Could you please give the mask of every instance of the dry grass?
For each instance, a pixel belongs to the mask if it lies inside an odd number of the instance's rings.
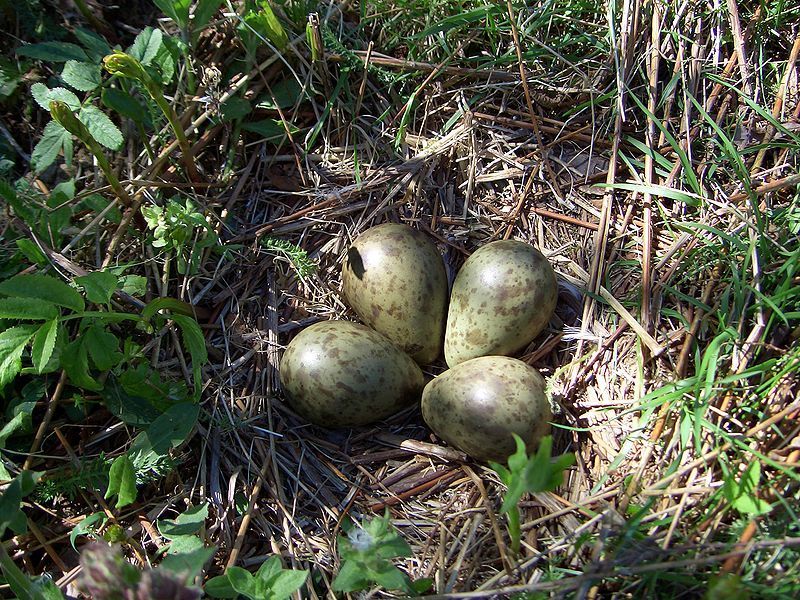
[[[703,372],[701,362],[716,333],[737,266],[760,249],[752,206],[767,214],[796,209],[797,145],[742,153],[755,190],[750,199],[710,137],[714,134],[687,98],[689,92],[724,127],[737,118],[751,142],[736,140],[742,152],[774,132],[762,117],[707,75],[713,72],[774,106],[780,123],[798,123],[796,44],[785,25],[767,42],[757,16],[733,29],[736,14],[703,15],[698,7],[651,16],[637,0],[626,0],[614,16],[612,54],[550,61],[550,70],[528,63],[522,81],[516,52],[535,42],[524,33],[527,14],[512,16],[522,34],[500,28],[509,61],[483,67],[463,58],[472,31],[443,58],[432,51],[428,62],[384,55],[379,40],[370,51],[332,55],[313,65],[302,41],[292,42],[281,62],[269,57],[236,85],[250,98],[289,76],[318,90],[275,116],[301,129],[278,147],[251,134],[236,142],[231,128],[185,98],[184,124],[194,123],[198,167],[209,188],[180,188],[203,209],[232,250],[227,260],[210,254],[196,277],[164,280],[157,259],[141,267],[159,291],[196,305],[212,358],[204,373],[204,407],[208,414],[182,458],[180,472],[144,490],[145,502],[118,518],[148,554],[162,544],[153,521],[205,500],[213,507],[207,537],[221,547],[212,566],[257,566],[270,554],[281,553],[287,566],[312,569],[315,582],[303,595],[327,599],[338,564],[336,541],[344,519],[388,512],[414,553],[402,566],[413,577],[433,577],[436,598],[504,597],[521,591],[580,598],[703,595],[710,573],[763,570],[757,582],[769,584],[770,550],[797,545],[796,527],[771,533],[767,517],[740,515],[719,498],[726,474],[759,457],[770,481],[757,492],[791,523],[796,500],[797,424],[796,319],[777,327],[769,305],[752,296],[764,275],[753,269],[744,309],[725,323],[738,333],[722,355],[698,439],[685,436],[694,385],[673,396],[642,396]],[[521,504],[524,536],[521,557],[511,556],[499,507],[504,490],[493,471],[440,444],[414,407],[369,429],[329,431],[306,424],[282,402],[278,372],[281,350],[301,328],[319,319],[355,318],[340,296],[340,265],[350,242],[363,231],[385,221],[403,222],[430,234],[443,253],[451,280],[468,254],[493,239],[528,240],[552,261],[562,285],[559,308],[549,327],[522,355],[551,381],[557,411],[556,448],[576,454],[577,463],[556,493],[535,494]],[[75,557],[63,542],[73,524],[66,517],[95,511],[90,503],[35,510],[43,539],[19,538],[14,547],[23,562],[47,545],[54,549],[30,570],[56,569],[63,548],[61,584],[75,578]],[[125,171],[132,194],[146,198],[178,176],[130,152]],[[226,18],[202,39],[196,63],[225,72],[235,36]],[[679,154],[654,121],[672,131],[700,181],[706,199],[697,207],[652,185],[693,193]],[[286,255],[259,245],[266,236],[290,241],[307,252],[317,270],[301,276]],[[112,452],[107,431],[109,420],[87,420],[85,443]],[[342,37],[355,31],[351,15],[333,4],[323,17]],[[392,77],[408,75],[407,83],[386,90],[375,70],[341,71],[355,57]],[[142,243],[127,235],[117,248],[116,263],[145,258]],[[756,77],[753,35],[759,48],[774,51],[774,74]],[[343,83],[311,148],[303,138],[324,112],[339,77]],[[179,373],[180,364],[167,335],[156,365]],[[724,245],[716,231],[754,242],[742,256]],[[101,250],[111,241],[115,228],[102,225],[95,236]],[[67,263],[92,267],[93,259],[86,251],[66,256]],[[602,10],[586,30],[609,34]],[[236,165],[229,179],[216,180],[230,155]],[[43,449],[63,456],[65,447],[48,438]],[[396,90],[415,90],[415,102],[405,105]],[[750,369],[757,374],[746,380],[722,380]],[[775,244],[798,241],[770,229]],[[630,99],[633,94],[657,117],[651,119]],[[673,93],[663,91],[673,72],[678,73]],[[441,360],[426,369],[433,376],[446,368]],[[224,88],[198,92],[225,99]],[[738,31],[731,44],[718,28]],[[642,152],[656,149],[663,165]],[[635,189],[603,186],[633,182]],[[74,445],[79,432],[63,430]]]

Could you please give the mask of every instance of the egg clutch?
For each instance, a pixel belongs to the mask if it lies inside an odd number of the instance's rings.
[[[525,348],[546,326],[556,307],[557,281],[551,265],[538,250],[524,242],[510,240],[487,243],[468,258],[456,276],[450,296],[443,259],[434,243],[424,233],[402,224],[388,223],[369,228],[351,244],[342,267],[342,290],[345,299],[365,325],[343,320],[320,321],[302,330],[288,345],[280,364],[280,379],[288,401],[301,416],[320,426],[332,428],[362,426],[385,418],[420,399],[423,419],[439,437],[478,460],[505,460],[515,449],[512,433],[519,435],[530,448],[548,433],[552,415],[542,376],[526,363],[509,356]],[[449,369],[427,383],[420,367],[434,361],[443,353]]]

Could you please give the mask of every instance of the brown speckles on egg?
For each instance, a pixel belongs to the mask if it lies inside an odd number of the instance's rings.
[[[487,356],[466,361],[452,368],[428,383],[423,392],[422,413],[426,422],[439,437],[477,459],[503,461],[515,450],[512,433],[518,434],[532,450],[549,431],[552,415],[545,391],[545,382],[535,369],[516,359],[500,356]]]
[[[331,428],[364,425],[387,417],[418,399],[424,382],[423,374],[414,361],[384,336],[362,325],[346,321],[326,321],[309,326],[294,338],[285,351],[280,364],[280,378],[288,401],[297,412],[315,424]]]
[[[454,281],[447,321],[444,346],[445,359],[450,367],[479,356],[513,354],[529,344],[545,327],[554,311],[557,297],[557,282],[552,267],[543,255],[527,243],[510,240],[491,242],[479,249],[465,263]],[[485,336],[470,335],[475,328],[483,331]]]
[[[447,279],[442,259],[435,245],[423,234],[405,225],[388,223],[370,228],[356,239],[346,256],[342,271],[342,290],[347,302],[365,323],[389,338],[407,352],[420,364],[430,363],[440,354],[443,342],[448,299]],[[363,266],[357,262],[352,261],[361,256]]]

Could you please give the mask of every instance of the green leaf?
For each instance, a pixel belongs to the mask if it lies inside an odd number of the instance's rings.
[[[25,515],[20,508],[22,499],[33,491],[42,473],[27,471],[23,471],[8,485],[0,498],[0,537],[9,528],[18,535],[25,533],[27,526],[27,521]]]
[[[233,589],[240,594],[244,595],[255,600],[256,588],[255,579],[252,574],[242,568],[233,566],[226,569],[226,575]]]
[[[160,534],[166,538],[172,540],[179,536],[191,536],[198,533],[204,524],[208,516],[208,503],[204,503],[194,507],[191,507],[174,519],[165,519],[156,521]]]
[[[80,109],[81,103],[77,96],[71,91],[62,87],[58,87],[51,89],[40,83],[35,83],[31,88],[31,92],[34,99],[43,109],[49,113],[51,101],[57,101],[64,102],[71,110],[76,111]]]
[[[100,324],[94,324],[85,330],[83,336],[83,344],[96,367],[103,372],[117,366],[123,355],[118,351],[119,345],[119,341],[115,335],[107,330]]]
[[[183,44],[178,38],[170,37],[165,37],[163,41],[162,45],[153,61],[153,65],[158,67],[161,73],[161,83],[165,85],[169,84],[174,76],[177,62],[179,58]]]
[[[265,588],[269,590],[269,598],[272,600],[284,600],[288,598],[304,584],[308,577],[308,571],[300,570],[282,569],[279,557],[275,556],[270,558],[267,563],[273,560],[279,571],[271,574],[268,578],[261,578],[261,568],[255,577],[263,580]]]
[[[28,261],[39,266],[43,266],[49,263],[46,256],[34,242],[28,239],[20,238],[15,242],[19,251],[23,254]]]
[[[70,534],[69,538],[73,549],[77,550],[75,545],[75,541],[79,536],[94,533],[95,525],[102,526],[107,520],[107,515],[103,512],[96,512],[88,516],[75,526]]]
[[[211,19],[223,3],[225,0],[199,0],[195,7],[192,24],[195,31],[203,28]]]
[[[76,28],[73,32],[78,39],[85,48],[93,61],[99,64],[102,58],[111,52],[111,48],[105,39],[93,31],[81,28]]]
[[[88,360],[88,351],[82,339],[77,339],[66,346],[61,356],[61,363],[69,378],[72,383],[77,386],[88,390],[99,391],[104,387],[90,375]]]
[[[118,278],[114,273],[107,271],[95,271],[83,276],[76,277],[74,282],[83,288],[89,301],[96,304],[108,304],[112,297],[118,286]]]
[[[138,297],[142,297],[146,294],[148,281],[146,277],[138,275],[126,275],[121,278],[121,291],[130,295]]]
[[[192,359],[193,376],[195,391],[195,396],[199,398],[201,387],[201,368],[208,360],[207,350],[205,344],[205,339],[197,322],[193,318],[182,315],[172,315],[172,318],[181,331],[184,345],[188,349]]]
[[[194,579],[202,570],[204,565],[215,553],[216,547],[212,546],[210,547],[199,547],[193,550],[168,555],[160,564],[160,568],[167,570],[175,574],[178,574],[189,580]],[[192,537],[198,544],[202,544],[201,540]]]
[[[0,319],[39,320],[48,320],[55,319],[59,316],[59,312],[56,306],[52,303],[41,299],[29,298],[12,297],[0,299]]]
[[[758,490],[761,474],[760,462],[755,459],[744,471],[737,482],[731,473],[727,474],[723,488],[723,493],[726,498],[736,510],[745,515],[759,515],[769,513],[773,506],[758,497]]]
[[[94,139],[99,143],[112,150],[119,150],[123,144],[123,137],[121,132],[106,114],[96,107],[92,105],[86,105],[80,111],[78,115],[79,120],[84,123]]]
[[[159,298],[152,301],[143,309],[141,314],[142,318],[148,321],[152,319],[157,314],[162,310],[170,310],[173,314],[177,313],[189,316],[193,316],[193,312],[191,304],[172,298],[165,297]]]
[[[260,35],[264,37],[279,51],[283,50],[288,44],[289,40],[285,30],[268,2],[261,0],[259,3],[260,10],[245,15],[245,22]]]
[[[299,99],[305,95],[301,85],[294,77],[290,77],[275,85],[271,85],[271,94],[261,101],[256,104],[256,107],[268,110],[286,109],[295,105]]]
[[[54,319],[43,324],[37,332],[34,338],[31,350],[31,355],[33,366],[39,374],[43,373],[53,353],[58,335],[58,321]]]
[[[185,402],[174,405],[156,419],[148,428],[146,434],[152,448],[156,452],[160,454],[166,454],[170,449],[178,446],[185,440],[197,423],[200,409],[199,404],[192,402]]]
[[[21,368],[21,357],[25,347],[38,329],[38,325],[20,325],[22,326],[12,327],[0,332],[0,390],[17,376]]]
[[[45,127],[41,138],[34,148],[31,155],[31,163],[32,167],[36,173],[40,173],[46,169],[55,161],[59,154],[63,148],[66,157],[68,148],[71,156],[72,140],[71,134],[64,129],[61,125],[54,121],[49,121]]]
[[[84,300],[76,290],[58,279],[47,275],[37,274],[20,274],[0,283],[0,295],[22,298],[34,298],[47,301],[53,304],[67,308],[75,312],[82,312],[85,307]]]
[[[350,592],[364,589],[369,586],[370,582],[365,576],[361,568],[354,561],[345,561],[335,578],[332,584],[333,591]]]
[[[8,438],[18,433],[22,434],[30,432],[32,423],[31,415],[36,405],[36,401],[21,401],[12,410],[13,417],[7,421],[0,431],[0,448],[4,448]]]
[[[65,65],[61,75],[62,80],[74,89],[85,92],[92,91],[101,85],[101,70],[99,64],[80,62],[69,60]]]
[[[134,97],[116,88],[104,88],[102,92],[101,101],[105,106],[130,119],[137,123],[144,124],[148,123],[148,115],[145,106],[138,100]]]
[[[148,26],[138,34],[127,53],[134,57],[143,65],[148,65],[152,63],[162,45],[163,33],[159,30]]]
[[[137,492],[136,485],[135,470],[133,464],[127,454],[123,454],[115,459],[111,466],[109,473],[109,484],[104,498],[107,499],[115,495],[117,496],[115,507],[120,508],[132,504],[136,499]]]
[[[226,573],[209,579],[205,584],[204,589],[206,594],[215,598],[229,599],[233,599],[237,598],[238,594],[231,584]]]
[[[111,413],[128,425],[139,427],[147,427],[157,419],[161,413],[145,398],[127,392],[115,377],[109,376],[100,392],[106,406]]]
[[[153,0],[153,3],[165,14],[178,24],[181,29],[185,29],[188,25],[189,21],[189,8],[192,0]]]
[[[250,103],[246,100],[237,96],[232,97],[222,105],[220,110],[223,120],[232,121],[247,116],[252,110]]]
[[[245,123],[241,126],[243,130],[255,133],[261,136],[266,141],[277,142],[286,137],[286,131],[282,121],[274,119],[267,119],[259,121]],[[290,125],[290,130],[293,134],[298,131],[295,127]]]
[[[88,57],[82,48],[74,44],[54,41],[29,44],[21,47],[16,50],[17,56],[26,56],[38,60],[54,62],[64,62],[68,60],[86,61]]]

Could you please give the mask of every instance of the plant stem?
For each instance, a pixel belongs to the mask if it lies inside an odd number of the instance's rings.
[[[507,514],[508,524],[508,528],[511,540],[511,549],[514,556],[518,556],[519,554],[521,543],[521,536],[520,515],[519,508],[515,505]]]

